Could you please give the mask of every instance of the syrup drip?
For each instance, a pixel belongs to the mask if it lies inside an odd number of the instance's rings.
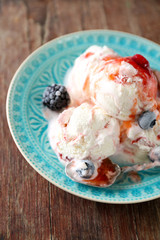
[[[100,166],[97,170],[98,174],[94,179],[84,180],[83,179],[83,183],[89,184],[90,185],[104,187],[104,186],[108,186],[112,185],[120,173],[120,167],[119,169],[118,165],[112,163],[112,161],[107,158],[103,160]]]

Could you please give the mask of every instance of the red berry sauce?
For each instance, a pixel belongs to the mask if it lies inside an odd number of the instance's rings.
[[[148,69],[150,66],[148,60],[141,55],[139,54],[137,54],[132,57],[130,58],[140,66],[143,68],[144,68]]]
[[[89,180],[84,180],[82,181],[90,185],[97,186],[107,186],[112,185],[119,174],[120,169],[118,169],[116,164],[114,164],[107,158],[103,160],[100,167],[99,166],[98,171],[97,169],[98,175],[97,174],[96,178]]]

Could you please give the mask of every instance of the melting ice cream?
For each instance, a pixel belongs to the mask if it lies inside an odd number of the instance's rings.
[[[58,106],[65,106],[56,116],[49,121],[49,129],[48,133],[51,146],[66,167],[66,174],[73,180],[89,185],[105,187],[113,184],[120,173],[124,171],[137,170],[145,169],[159,165],[159,159],[153,153],[153,149],[157,149],[160,144],[160,125],[159,102],[157,91],[157,79],[151,69],[147,60],[142,56],[138,54],[130,57],[121,57],[111,49],[107,47],[91,46],[75,60],[74,66],[68,75],[67,90],[63,88],[63,92],[61,92],[62,87],[58,86],[50,87],[44,95],[44,99],[45,105],[49,106],[50,104],[59,110]],[[57,102],[61,100],[61,105]],[[67,93],[70,97],[70,102]]]

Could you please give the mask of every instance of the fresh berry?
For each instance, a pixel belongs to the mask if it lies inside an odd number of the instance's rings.
[[[42,98],[43,105],[47,106],[50,109],[54,111],[58,111],[68,106],[70,102],[70,98],[66,88],[62,85],[53,84],[52,86],[48,86],[44,92],[43,95],[43,100]]]
[[[76,171],[79,175],[81,178],[89,179],[93,175],[95,168],[93,163],[91,162],[93,161],[87,160],[81,160],[78,164],[78,169],[77,167]]]
[[[150,128],[154,128],[153,127],[156,123],[156,115],[155,113],[150,111],[145,111],[147,112],[143,112],[140,116],[138,120],[138,123],[141,128],[145,130],[146,130]]]
[[[149,63],[148,60],[141,55],[139,54],[137,54],[133,56],[132,59],[133,61],[137,63],[137,64],[143,68],[148,68],[149,67]]]

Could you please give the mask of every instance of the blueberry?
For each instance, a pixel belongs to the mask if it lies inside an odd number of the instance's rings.
[[[81,160],[81,162],[82,168],[80,165],[78,169],[76,169],[76,171],[79,175],[81,178],[89,179],[93,175],[95,168],[94,163],[93,165],[92,161],[88,160]]]
[[[138,120],[138,123],[141,128],[145,130],[146,130],[150,128],[154,128],[153,127],[156,123],[156,115],[155,113],[150,111],[145,111],[147,112],[143,112],[140,116]]]

